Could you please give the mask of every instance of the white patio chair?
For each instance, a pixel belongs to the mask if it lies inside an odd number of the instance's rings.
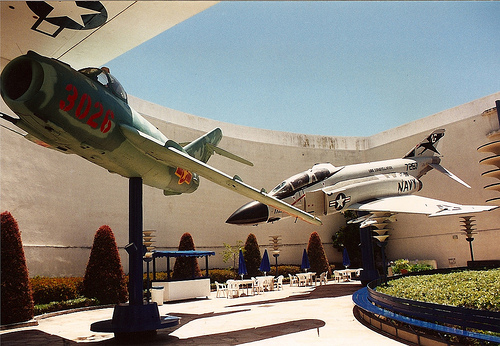
[[[263,282],[262,283],[264,290],[271,291],[271,288],[274,288],[274,279],[272,278],[267,278],[263,280],[258,280]]]
[[[216,280],[215,282],[217,291],[216,295],[217,299],[221,293],[223,297],[227,297],[228,290],[227,288],[227,284],[217,282]]]
[[[297,276],[298,278],[298,286],[306,286],[307,284],[307,278],[303,275]]]
[[[283,289],[283,277],[284,279],[283,275],[279,275],[274,283],[275,289],[278,290]]]
[[[263,281],[252,277],[253,282],[252,286],[252,290],[253,294],[259,294],[264,292],[264,290]]]
[[[289,274],[288,273],[290,280],[290,286],[294,286],[293,285],[297,286],[299,285],[298,282],[298,278],[296,276]]]
[[[227,298],[231,298],[238,297],[239,295],[239,285],[232,280],[227,280],[226,285],[227,283]]]
[[[322,272],[324,273],[321,273],[319,277],[316,277],[316,279],[315,286],[318,282],[319,280],[319,285],[325,284],[326,286],[327,282],[327,272]]]
[[[338,271],[334,271],[334,280],[335,280],[339,283],[343,276],[342,273],[341,273]]]

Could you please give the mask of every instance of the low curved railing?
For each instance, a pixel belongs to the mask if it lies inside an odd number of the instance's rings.
[[[500,312],[496,312],[429,303],[401,298],[394,297],[377,291],[374,289],[383,282],[379,279],[369,283],[367,287],[358,291],[353,297],[355,304],[360,308],[370,312],[413,325],[435,330],[439,332],[450,333],[473,338],[496,342],[500,342],[500,337],[474,332],[468,332],[464,328],[471,328],[485,331],[500,332]],[[458,270],[471,269],[469,268],[449,268],[408,274],[404,276],[425,275],[429,275],[439,273],[447,273]],[[448,327],[445,325],[453,325],[464,329],[456,329],[452,327]],[[399,279],[400,277],[387,278],[389,281]]]
[[[459,326],[463,328],[471,328],[496,332],[500,332],[500,312],[481,310],[445,305],[436,304],[395,297],[376,291],[375,287],[381,284],[381,280],[376,280],[368,283],[368,290],[369,300],[381,308],[416,319],[437,323],[444,323]]]

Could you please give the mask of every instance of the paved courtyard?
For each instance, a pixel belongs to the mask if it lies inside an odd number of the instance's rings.
[[[216,293],[212,292],[210,298],[163,304],[159,308],[161,316],[168,314],[181,317],[181,323],[176,327],[158,331],[157,337],[152,340],[129,340],[125,342],[129,344],[160,345],[326,345],[400,345],[401,343],[378,334],[364,326],[354,318],[351,294],[362,286],[355,282],[339,283],[329,282],[326,286],[310,287],[291,287],[286,284],[283,290],[230,299],[226,298],[216,298]],[[91,323],[112,318],[113,308],[105,308],[96,310],[82,311],[38,319],[38,326],[24,327],[0,332],[1,345],[71,345],[77,343],[90,343],[94,345],[117,345],[125,343],[114,339],[113,334],[90,332]]]

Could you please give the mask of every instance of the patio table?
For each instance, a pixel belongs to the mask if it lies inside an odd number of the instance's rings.
[[[248,296],[248,291],[249,287],[251,289],[253,285],[254,281],[251,279],[245,279],[241,280],[228,280],[227,283],[228,294],[228,298],[238,297],[240,296],[240,292],[244,289],[246,289],[246,293]],[[236,292],[236,295],[233,293]]]

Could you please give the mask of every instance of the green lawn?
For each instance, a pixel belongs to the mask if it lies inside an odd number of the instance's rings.
[[[465,271],[446,274],[438,274],[403,277],[399,279],[389,281],[387,286],[377,286],[376,291],[397,297],[427,302],[476,309],[494,311],[500,311],[500,269],[494,269],[485,271]]]

